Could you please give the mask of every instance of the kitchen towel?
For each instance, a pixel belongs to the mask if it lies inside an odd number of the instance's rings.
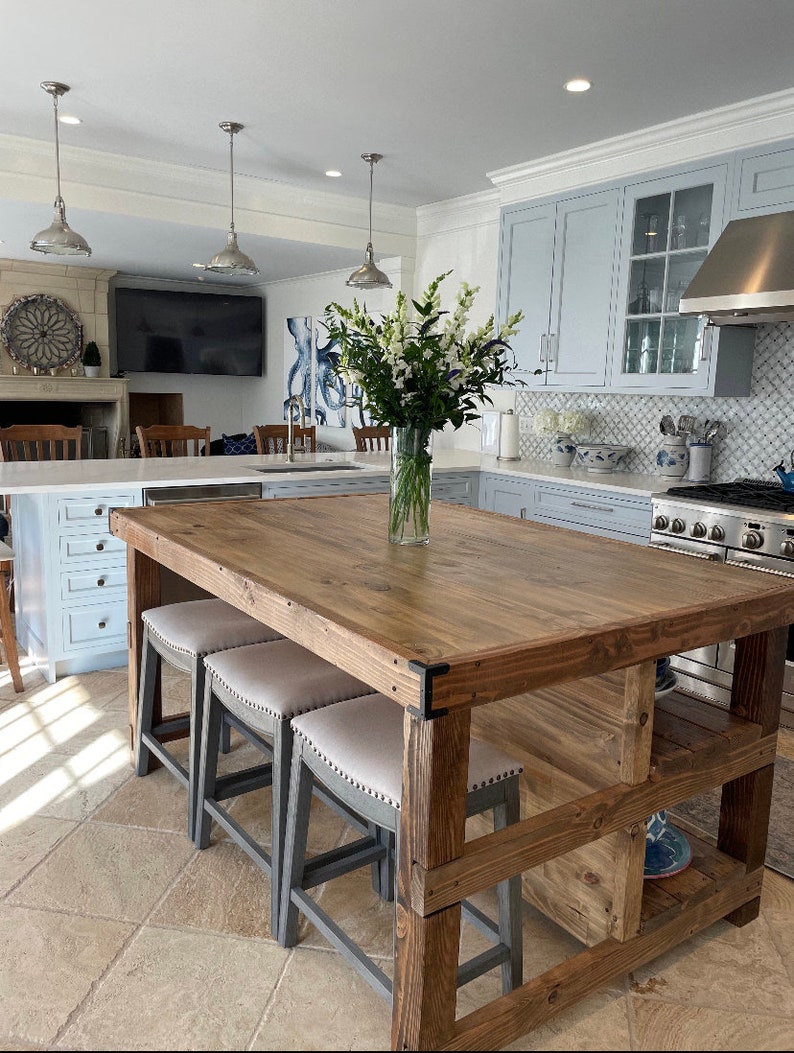
[[[499,460],[519,460],[519,417],[510,409],[501,415],[499,447]]]

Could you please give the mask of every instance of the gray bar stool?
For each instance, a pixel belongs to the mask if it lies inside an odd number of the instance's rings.
[[[291,718],[372,691],[367,685],[294,642],[284,639],[273,642],[227,650],[205,657],[206,689],[197,786],[196,846],[201,849],[209,846],[213,818],[271,879],[271,933],[277,935],[283,848],[286,827],[292,741]],[[272,786],[271,853],[258,844],[220,803],[268,785]],[[247,736],[267,758],[268,762],[218,778],[219,733],[224,719],[230,717],[249,731]],[[327,795],[319,795],[363,831],[360,821]]]
[[[370,823],[391,832],[399,845],[399,823],[402,788],[403,736],[403,710],[381,693],[361,698],[352,698],[326,710],[297,717],[292,722],[294,739],[278,940],[285,948],[297,944],[298,912],[303,913],[385,1000],[392,1001],[392,981],[308,894],[308,890],[372,862],[384,852],[382,839],[366,837],[306,861],[306,848],[312,790],[316,781]],[[495,945],[458,968],[458,987],[500,965],[503,994],[522,984],[523,961],[520,875],[497,884],[498,924],[465,900],[462,905],[463,915]],[[523,766],[495,746],[472,738],[470,746],[467,804],[467,816],[493,809],[495,830],[520,819],[519,778]]]
[[[143,612],[142,653],[138,701],[135,770],[138,777],[148,774],[150,753],[155,755],[162,763],[188,790],[187,836],[194,838],[196,807],[195,777],[198,769],[198,749],[205,689],[204,656],[217,651],[282,638],[274,630],[220,599],[202,599],[164,605]],[[191,673],[191,704],[189,717],[166,718],[159,725],[153,725],[153,709],[156,684],[163,660],[175,668]],[[169,739],[182,738],[187,733],[190,739],[188,769],[183,766],[165,744]],[[228,724],[223,729],[223,750],[228,752]]]

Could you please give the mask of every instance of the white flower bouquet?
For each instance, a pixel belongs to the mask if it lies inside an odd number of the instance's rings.
[[[549,437],[561,434],[575,435],[584,433],[588,430],[589,422],[587,415],[583,411],[576,409],[566,409],[559,412],[551,409],[542,409],[536,413],[533,419],[533,429],[536,435]]]

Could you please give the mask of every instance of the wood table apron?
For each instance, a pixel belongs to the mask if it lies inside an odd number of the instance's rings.
[[[111,532],[128,543],[130,719],[134,729],[141,611],[159,602],[159,563],[166,566],[392,697],[405,711],[404,775],[397,906],[392,1049],[490,1049],[502,1047],[600,987],[722,917],[742,925],[758,914],[788,626],[794,619],[794,584],[788,579],[438,502],[434,508],[429,546],[397,547],[386,541],[387,497],[347,496],[118,509],[111,514]],[[456,981],[461,899],[618,830],[626,845],[644,845],[644,817],[715,785],[723,785],[718,849],[698,848],[704,859],[680,888],[667,878],[664,910],[646,908],[641,869],[641,850],[628,853],[622,916],[634,924],[456,1021]],[[517,705],[516,728],[532,726],[548,704],[596,711],[611,690],[618,703],[608,714],[622,729],[618,773],[612,783],[499,831],[464,841],[466,780],[470,726],[489,706]],[[731,713],[711,714],[676,738],[676,712],[654,711],[654,659],[726,639],[737,639]],[[592,693],[582,701],[571,693],[585,677]]]

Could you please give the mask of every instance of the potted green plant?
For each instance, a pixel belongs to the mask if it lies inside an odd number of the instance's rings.
[[[99,348],[96,342],[92,340],[86,343],[82,356],[82,361],[84,372],[86,377],[98,377],[100,372],[101,362],[101,356]]]

